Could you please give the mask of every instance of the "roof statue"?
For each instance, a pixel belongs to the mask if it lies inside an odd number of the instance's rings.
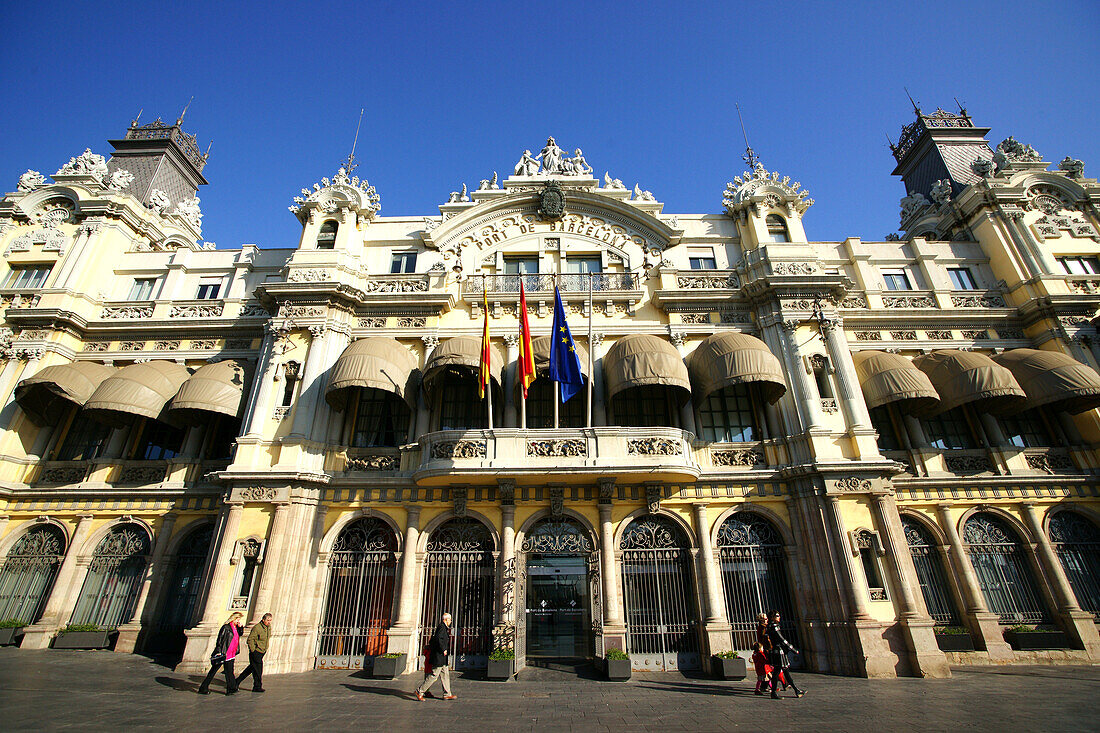
[[[791,182],[789,176],[780,177],[778,171],[768,172],[760,162],[750,171],[745,171],[728,183],[723,194],[723,205],[730,216],[745,215],[748,209],[764,207],[765,208],[785,207],[788,214],[802,214],[814,201],[805,189],[799,190],[802,185],[798,182]]]
[[[604,188],[616,190],[626,190],[626,187],[620,179],[614,179],[610,176],[609,172],[605,171],[604,182]]]
[[[563,149],[557,145],[555,138],[549,137],[546,144],[539,154],[533,156],[529,149],[523,151],[520,159],[514,167],[514,176],[532,177],[537,175],[554,176],[590,176],[593,171],[579,148],[575,149],[573,157],[568,157]]]
[[[46,180],[45,176],[39,172],[34,170],[29,169],[19,177],[17,190],[20,192],[29,192],[45,184]]]
[[[287,208],[302,221],[315,217],[317,211],[329,214],[342,210],[354,212],[367,219],[372,219],[380,209],[380,198],[373,186],[356,176],[349,178],[345,167],[340,167],[330,182],[328,177],[323,177],[320,182],[313,185],[313,190],[303,188],[300,196],[294,197],[294,205]]]
[[[92,178],[95,182],[102,184],[108,173],[108,168],[104,156],[93,153],[88,148],[78,156],[70,158],[70,161],[62,166],[55,175],[87,176]]]

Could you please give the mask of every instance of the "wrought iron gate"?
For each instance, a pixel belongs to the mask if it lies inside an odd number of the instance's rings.
[[[375,656],[386,653],[388,629],[391,623],[396,567],[396,538],[388,526],[376,518],[365,517],[355,521],[342,530],[334,545],[329,561],[329,573],[325,607],[319,632],[316,664],[317,668],[359,669],[372,667]]]
[[[182,653],[186,640],[184,630],[192,626],[192,619],[201,589],[202,577],[213,536],[214,524],[206,524],[193,530],[180,545],[175,556],[175,564],[163,607],[154,637],[146,647],[147,650],[175,654]]]
[[[492,643],[495,583],[495,565],[493,538],[487,527],[472,518],[457,518],[448,521],[435,530],[428,541],[424,572],[425,581],[421,619],[420,649],[424,648],[444,613],[452,614],[452,663],[455,669],[485,667]]]
[[[1062,510],[1051,517],[1049,525],[1050,538],[1079,604],[1085,610],[1094,614],[1096,620],[1100,623],[1100,529],[1079,513]]]
[[[736,513],[725,520],[719,530],[718,539],[722,578],[727,614],[731,625],[732,647],[738,650],[751,650],[756,640],[757,614],[778,610],[781,615],[781,632],[797,647],[798,638],[790,596],[782,540],[770,523],[758,514],[746,511]]]
[[[901,521],[907,543],[915,568],[921,591],[929,613],[937,625],[957,625],[959,621],[957,609],[935,541],[917,521],[903,516]]]
[[[94,553],[74,611],[69,623],[76,624],[94,624],[105,629],[112,629],[131,620],[138,595],[145,575],[150,547],[150,538],[144,528],[136,524],[122,524],[113,528],[99,544]]]
[[[0,620],[15,619],[27,625],[37,622],[45,606],[64,555],[65,539],[61,529],[51,525],[44,525],[30,530],[14,543],[0,567]]]
[[[1045,620],[1046,615],[1036,593],[1035,580],[1021,546],[1013,531],[997,518],[979,513],[969,518],[964,527],[964,540],[982,592],[990,611],[999,615],[1001,624],[1028,623],[1039,623]]]
[[[649,515],[633,520],[624,533],[620,543],[623,587],[627,627],[627,644],[634,668],[659,670],[696,669],[700,664],[697,615],[692,575],[692,554],[680,531],[669,519],[656,515]]]

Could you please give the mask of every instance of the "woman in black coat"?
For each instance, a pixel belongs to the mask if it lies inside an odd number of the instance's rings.
[[[766,632],[769,643],[768,652],[769,662],[773,668],[771,684],[771,697],[779,699],[778,686],[781,675],[785,678],[786,684],[794,689],[796,698],[804,696],[805,692],[796,686],[790,674],[790,662],[786,653],[797,654],[798,650],[782,635],[779,625],[781,619],[779,611],[772,610],[770,614],[770,619]]]
[[[243,617],[242,612],[234,612],[219,631],[214,649],[210,657],[212,666],[205,678],[198,688],[198,694],[209,694],[209,687],[220,666],[223,670],[226,680],[226,695],[237,693],[237,687],[233,667],[233,661],[241,647],[241,633],[242,627],[240,621]]]

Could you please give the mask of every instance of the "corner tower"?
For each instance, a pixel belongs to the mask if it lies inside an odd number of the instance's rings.
[[[123,139],[109,140],[114,150],[107,166],[112,175],[121,168],[134,176],[125,190],[146,205],[160,205],[164,208],[171,208],[183,201],[190,201],[195,197],[199,186],[208,184],[202,173],[208,157],[199,151],[195,136],[182,131],[183,114],[173,125],[164,124],[159,118],[144,126],[138,126],[137,120],[133,120]],[[153,200],[154,191],[160,191],[168,199],[167,204]]]
[[[970,167],[977,157],[992,161],[993,152],[985,138],[990,129],[975,126],[964,108],[956,114],[940,109],[931,114],[924,114],[919,107],[913,106],[918,119],[904,127],[896,145],[891,142],[891,150],[897,162],[893,175],[900,175],[910,196],[917,193],[930,198],[933,185],[943,179],[950,180],[954,195],[980,178]]]

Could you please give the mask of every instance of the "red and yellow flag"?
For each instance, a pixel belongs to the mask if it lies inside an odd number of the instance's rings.
[[[520,300],[520,337],[519,374],[524,398],[527,398],[529,386],[535,381],[536,375],[531,336],[528,320],[525,293],[522,276],[520,278],[521,291]]]
[[[479,398],[484,399],[489,386],[491,371],[490,365],[491,361],[490,356],[489,313],[488,309],[486,288],[483,285],[483,299],[484,321],[481,355],[479,374]]]

